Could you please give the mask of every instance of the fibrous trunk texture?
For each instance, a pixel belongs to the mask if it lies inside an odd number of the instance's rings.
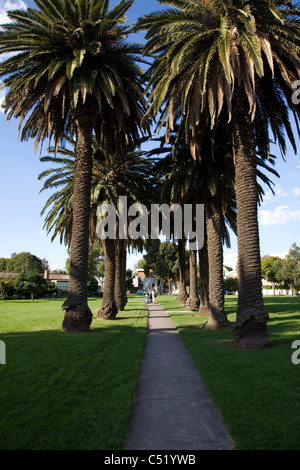
[[[178,249],[179,271],[179,292],[177,297],[177,301],[179,305],[185,305],[186,303],[187,297],[185,275],[185,240],[183,239],[179,239],[178,242]]]
[[[115,300],[118,310],[124,310],[126,303],[124,295],[125,284],[124,263],[124,258],[123,241],[117,238],[115,241]]]
[[[200,279],[199,284],[199,290],[200,304],[198,313],[194,316],[205,317],[209,317],[209,269],[208,258],[207,241],[206,226],[205,222],[204,229],[204,244],[202,248],[198,251],[199,257],[199,275]]]
[[[190,250],[189,255],[189,263],[190,285],[190,290],[189,294],[190,298],[190,302],[189,307],[192,309],[198,309],[199,307],[200,302],[198,294],[197,281],[197,251],[195,250]]]
[[[126,276],[127,256],[127,242],[124,240],[122,240],[121,247],[121,265],[123,273],[122,292],[122,302],[125,309],[128,299],[127,297],[126,280]]]
[[[92,321],[92,313],[88,306],[87,296],[88,261],[89,239],[89,225],[91,184],[92,172],[92,148],[91,144],[92,132],[92,124],[90,118],[86,118],[86,113],[80,111],[76,117],[76,137],[75,160],[74,194],[72,220],[71,252],[70,255],[70,272],[68,296],[62,307],[65,312],[64,319],[62,325],[62,330],[66,332],[88,332]]]
[[[246,98],[241,92],[237,95],[233,117],[233,141],[235,164],[235,185],[237,205],[238,273],[238,305],[236,322],[233,327],[235,346],[242,349],[257,349],[264,348],[268,343],[268,336],[267,325],[268,315],[264,307],[262,291],[260,249],[257,208],[258,197],[257,192],[254,129],[249,114],[249,106]]]
[[[206,206],[207,213],[206,216],[207,238],[209,269],[209,317],[208,322],[203,326],[208,329],[218,329],[231,328],[231,324],[227,319],[224,308],[224,288],[223,265],[223,254],[222,231],[222,222],[221,205],[218,197],[212,197]]]
[[[112,320],[117,316],[118,310],[115,300],[115,265],[116,261],[115,256],[115,240],[107,237],[105,240],[104,261],[105,263],[105,280],[103,298],[102,304],[99,310],[97,315],[97,319]]]

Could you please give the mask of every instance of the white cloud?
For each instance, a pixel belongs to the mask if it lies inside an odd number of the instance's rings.
[[[274,188],[275,196],[271,191],[267,191],[263,197],[263,204],[265,204],[269,202],[277,200],[288,197],[289,195],[286,191],[282,186],[279,185]]]
[[[4,0],[6,1],[0,0],[0,24],[4,24],[9,22],[12,21],[8,18],[7,14],[7,11],[19,9],[17,10],[23,10],[27,9],[27,7],[26,3],[22,0]]]
[[[293,193],[295,197],[296,197],[300,196],[300,188],[293,188]]]
[[[135,270],[134,269],[134,267],[139,260],[143,258],[143,254],[141,253],[137,253],[133,252],[127,256],[127,269]]]
[[[5,90],[2,90],[1,87],[1,81],[0,83],[0,112],[4,112],[3,107],[2,109],[2,104],[4,100],[5,96]]]
[[[54,264],[50,264],[49,269],[50,267],[50,271],[52,271],[57,270],[57,271],[61,270],[65,270],[65,263],[52,263]]]
[[[300,160],[298,160],[296,167],[296,169],[300,169]]]
[[[270,256],[278,257],[282,259],[285,259],[288,254],[288,251],[283,251],[285,252],[280,252],[272,253]]]
[[[230,267],[234,270],[236,269],[238,259],[238,255],[235,253],[231,252],[224,256],[224,265]]]
[[[7,12],[11,10],[23,10],[27,9],[27,7],[26,3],[22,0],[0,0],[0,25],[11,22],[7,15]],[[5,90],[1,89],[1,85],[2,83],[0,81],[0,112],[4,112],[2,105],[3,102],[5,97]],[[15,52],[13,53],[7,53],[3,54],[0,56],[0,60],[1,62],[7,59],[13,55],[15,54]]]
[[[272,192],[271,191],[267,191],[263,197],[263,204],[267,203],[273,200],[274,196]]]
[[[291,222],[300,221],[300,210],[293,211],[287,206],[277,206],[274,211],[268,210],[262,210],[260,213],[260,221],[261,225],[266,226],[280,225],[285,224]]]

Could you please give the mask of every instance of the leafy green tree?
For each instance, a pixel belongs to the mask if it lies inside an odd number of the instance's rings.
[[[137,25],[146,31],[147,43],[144,50],[145,54],[156,54],[149,83],[150,103],[145,119],[155,117],[161,112],[160,126],[167,122],[167,136],[174,127],[176,114],[180,110],[186,140],[190,142],[192,155],[196,159],[204,158],[201,144],[204,132],[209,128],[213,139],[215,130],[225,119],[221,115],[224,110],[232,137],[235,168],[235,187],[237,206],[239,293],[237,317],[234,327],[235,345],[240,348],[262,348],[268,344],[267,320],[268,316],[263,304],[261,276],[259,236],[257,213],[256,150],[259,134],[267,135],[269,126],[282,151],[286,151],[284,131],[296,149],[295,140],[289,118],[288,109],[292,111],[298,125],[300,109],[292,100],[291,86],[298,78],[298,66],[300,46],[299,7],[288,1],[250,0],[221,0],[217,1],[171,0],[165,2],[172,7],[161,12],[142,17]],[[262,124],[255,129],[255,120]]]
[[[138,261],[136,268],[144,269],[145,274],[146,276],[153,275],[160,283],[161,290],[166,280],[169,284],[169,293],[170,291],[170,279],[173,278],[178,277],[179,272],[178,261],[178,247],[172,242],[165,241],[161,243],[160,239],[150,239],[145,241],[144,248],[146,252],[141,260]]]
[[[146,253],[143,257],[143,259],[138,262],[138,266],[140,269],[144,269],[145,275],[148,276],[152,270],[156,276],[156,267],[157,259],[159,255],[159,251],[161,243],[162,242],[158,239],[149,239],[144,241],[144,249]]]
[[[65,312],[62,331],[89,332],[92,315],[87,303],[87,278],[92,167],[92,137],[93,131],[99,143],[110,142],[111,146],[115,145],[115,153],[123,154],[125,147],[135,146],[140,137],[139,128],[144,108],[144,91],[141,83],[142,71],[136,65],[141,50],[139,46],[125,41],[128,30],[124,23],[126,19],[125,14],[134,0],[123,0],[112,9],[106,0],[36,0],[36,8],[7,12],[11,22],[1,26],[0,39],[0,54],[8,54],[9,58],[5,58],[0,65],[0,74],[8,91],[5,98],[4,106],[8,119],[14,117],[20,120],[20,140],[35,139],[36,147],[46,139],[53,140],[56,150],[68,128],[75,137],[76,166],[74,181],[74,194],[72,214],[72,232],[70,266],[70,278],[68,296],[62,307]]]
[[[234,278],[227,278],[229,279],[225,279],[224,284],[224,288],[227,289],[232,292],[237,292],[238,290],[238,279]]]
[[[0,257],[0,271],[6,271],[7,261],[8,261],[7,259],[2,257],[1,259]]]
[[[34,299],[34,295],[44,293],[47,289],[47,281],[40,274],[35,271],[27,271],[26,273],[24,272],[20,273],[14,284],[15,289],[21,293],[30,294],[31,300],[32,302]]]
[[[126,290],[131,292],[133,288],[133,271],[131,269],[127,269],[126,272],[125,282],[126,284]]]
[[[174,243],[165,241],[160,244],[159,247],[155,263],[155,267],[154,272],[156,277],[160,280],[160,284],[164,284],[165,281],[168,282],[168,287],[169,293],[171,293],[170,282],[172,278],[178,277],[179,273],[178,266],[178,251],[177,247]]]
[[[287,261],[286,259],[278,259],[273,265],[272,267],[271,278],[274,279],[274,283],[278,286],[276,287],[283,289],[288,290],[292,284],[291,280],[287,275],[285,268]]]
[[[90,296],[94,296],[98,294],[99,292],[98,287],[98,283],[97,279],[93,276],[89,275],[88,278],[88,285],[87,283],[88,295]]]
[[[28,252],[22,252],[7,261],[6,267],[6,271],[11,272],[20,272],[18,273],[32,271],[42,274],[48,267],[48,263],[45,259],[41,259],[34,255]]]
[[[279,266],[278,262],[281,262],[280,258],[276,256],[272,256],[266,255],[261,258],[261,263],[262,277],[272,284],[273,291],[273,295],[275,295],[275,291],[276,285],[280,284],[280,281],[278,277],[278,272]]]
[[[293,243],[286,258],[286,261],[283,268],[282,272],[285,279],[294,290],[300,290],[300,247],[295,243]]]
[[[15,283],[16,279],[14,278],[12,278],[8,279],[4,277],[0,277],[0,294],[2,299],[6,299],[6,298],[14,295],[15,293]]]

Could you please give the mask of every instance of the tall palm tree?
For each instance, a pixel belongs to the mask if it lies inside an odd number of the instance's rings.
[[[152,202],[152,162],[144,157],[141,151],[130,151],[121,159],[107,151],[100,148],[95,137],[92,138],[92,146],[93,165],[92,172],[91,205],[89,225],[90,243],[99,243],[96,233],[97,219],[97,206],[102,203],[109,203],[118,210],[118,196],[127,196],[129,205],[137,201],[145,203]],[[40,180],[45,179],[42,191],[57,189],[46,202],[41,214],[45,216],[44,227],[48,234],[52,233],[52,240],[59,236],[60,242],[70,246],[72,237],[73,217],[74,181],[76,158],[74,150],[75,142],[71,137],[65,136],[65,142],[68,146],[58,147],[57,152],[59,156],[55,156],[55,148],[49,148],[49,156],[42,157],[40,161],[53,164],[51,168],[42,172],[39,176]],[[114,319],[118,312],[124,308],[126,294],[125,290],[126,252],[127,240],[113,240],[107,239],[102,242],[106,254],[105,259],[105,282],[104,295],[101,308],[98,313],[98,318]]]
[[[156,169],[162,180],[162,188],[161,197],[165,200],[194,204],[205,203],[205,245],[200,251],[200,290],[201,302],[198,316],[208,316],[209,320],[205,326],[207,328],[224,328],[231,327],[225,315],[224,306],[223,251],[224,243],[230,248],[230,238],[227,226],[236,234],[236,204],[234,188],[234,170],[232,144],[226,133],[227,126],[219,127],[214,139],[214,146],[212,150],[209,130],[202,140],[202,151],[205,156],[200,162],[193,159],[190,152],[190,147],[180,135],[180,127],[169,135],[170,144],[152,151],[153,152],[161,153],[165,150],[167,154],[157,162]],[[278,177],[277,173],[270,165],[274,165],[274,157],[270,156],[268,162],[258,153],[256,157],[257,171],[257,191],[261,202],[264,192],[261,182],[265,184],[272,190],[272,183],[267,174],[269,172]],[[260,147],[264,149],[263,140],[259,139]]]
[[[135,145],[139,137],[139,126],[144,110],[143,88],[140,84],[142,73],[136,64],[141,47],[125,42],[126,31],[124,15],[134,0],[123,0],[110,10],[107,0],[35,0],[37,8],[29,8],[25,11],[16,10],[8,13],[11,22],[2,26],[0,33],[0,54],[9,53],[14,55],[0,63],[0,75],[8,89],[4,106],[9,119],[13,117],[20,119],[21,141],[34,137],[36,148],[46,138],[53,139],[57,149],[67,128],[73,129],[76,137],[76,167],[74,183],[73,221],[70,262],[70,279],[68,297],[62,307],[64,311],[63,331],[89,332],[92,315],[87,303],[87,270],[92,162],[92,134],[94,130],[99,142],[104,139],[117,143],[116,151],[121,154],[126,146]]]
[[[211,318],[205,327],[222,328],[230,326],[225,314],[224,307],[223,276],[223,242],[229,243],[229,236],[225,225],[228,221],[231,228],[235,229],[235,198],[232,190],[233,172],[232,155],[226,140],[226,136],[222,135],[215,143],[214,155],[212,155],[209,133],[203,143],[203,152],[207,157],[200,162],[194,160],[191,155],[190,148],[185,142],[184,136],[180,135],[180,126],[176,132],[172,132],[169,139],[172,150],[167,144],[166,149],[168,153],[157,163],[157,170],[162,180],[162,199],[183,204],[205,204],[205,226],[207,246],[204,247],[203,252],[208,248],[209,253],[208,258],[210,269],[206,270],[206,276],[209,276],[209,288],[205,289],[209,297],[205,313],[203,301],[200,306],[201,311]],[[185,301],[183,288],[179,293],[178,303]],[[197,307],[197,294],[193,293],[193,305]],[[186,242],[179,244],[180,249]],[[203,275],[201,281],[204,287]],[[161,146],[157,151],[162,152]]]
[[[200,301],[198,293],[197,270],[197,250],[190,250],[189,253],[189,284],[190,282],[189,289],[189,297],[190,301],[189,306],[191,309],[198,310],[198,309],[200,305]]]
[[[118,216],[119,214],[119,196],[126,196],[128,207],[133,204],[140,203],[147,205],[153,202],[153,194],[155,194],[152,183],[152,162],[144,157],[142,151],[135,151],[126,153],[122,159],[118,159],[107,150],[98,149],[95,154],[95,158],[98,163],[95,167],[93,178],[95,183],[93,186],[92,195],[93,204],[99,204],[99,202],[107,202],[115,208]],[[118,220],[117,218],[116,236],[116,240],[109,240],[107,237],[104,242],[107,255],[105,258],[105,266],[106,272],[103,302],[98,313],[98,318],[110,319],[114,319],[119,309],[123,311],[126,301],[125,283],[126,265],[126,260],[125,260],[128,244],[135,245],[139,245],[140,241],[127,238],[127,240],[120,240],[118,236]],[[92,214],[96,215],[96,207]]]
[[[262,120],[264,133],[269,125],[282,150],[285,151],[285,131],[295,148],[295,141],[289,120],[288,109],[292,110],[297,123],[299,119],[299,111],[292,101],[291,86],[297,78],[300,67],[299,54],[300,48],[299,9],[289,1],[265,0],[214,0],[210,1],[180,0],[160,1],[173,7],[160,13],[146,16],[139,20],[139,27],[147,31],[145,53],[157,53],[149,85],[151,105],[146,116],[153,117],[161,110],[161,124],[167,121],[167,136],[174,127],[176,113],[180,110],[184,118],[186,139],[191,142],[191,151],[194,158],[205,158],[201,153],[203,133],[207,127],[214,131],[221,121],[221,111],[225,111],[231,126],[235,167],[235,188],[237,205],[238,257],[239,291],[237,317],[234,327],[235,346],[239,348],[263,348],[268,344],[267,315],[263,302],[261,279],[259,235],[257,213],[256,155],[257,135],[253,121],[258,115]]]

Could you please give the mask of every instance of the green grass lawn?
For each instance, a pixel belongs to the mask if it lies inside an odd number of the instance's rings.
[[[156,300],[167,311],[179,311],[169,314],[178,329],[198,368],[213,400],[219,409],[230,433],[236,444],[236,449],[300,449],[300,365],[294,365],[290,359],[294,351],[291,347],[294,340],[300,339],[300,299],[289,297],[265,297],[265,305],[270,317],[268,325],[270,343],[268,348],[260,351],[243,351],[234,349],[232,331],[208,331],[200,328],[207,319],[194,317],[194,312],[181,313],[182,307],[177,306],[175,297],[161,296]],[[226,309],[229,320],[234,321],[237,303],[236,296],[226,296]]]
[[[147,313],[144,298],[132,294],[124,312],[119,312],[116,321],[93,321],[90,334],[61,333],[63,313],[60,309],[63,300],[0,301],[0,340],[5,341],[7,352],[6,365],[0,365],[0,449],[91,449],[120,450],[124,448],[146,335]],[[228,331],[209,331],[200,329],[206,319],[194,317],[192,311],[181,312],[182,308],[176,304],[176,297],[160,296],[157,300],[170,314],[201,373],[210,395],[218,407],[230,433],[236,444],[236,449],[300,449],[300,365],[294,365],[291,360],[293,340],[300,340],[300,299],[288,297],[266,297],[265,303],[270,316],[269,326],[270,344],[267,349],[260,351],[242,351],[234,349],[232,333]],[[226,299],[226,309],[230,320],[234,322],[237,298],[229,295]],[[100,299],[89,299],[89,304],[95,317],[101,303]]]
[[[0,301],[0,339],[6,343],[6,365],[0,365],[0,449],[122,449],[126,438],[145,340],[147,325],[147,311],[143,299],[131,296],[124,312],[119,312],[117,319],[113,321],[93,320],[90,334],[61,333],[63,314],[61,310],[62,300],[9,301]],[[101,299],[89,299],[89,305],[95,317],[101,303]]]

